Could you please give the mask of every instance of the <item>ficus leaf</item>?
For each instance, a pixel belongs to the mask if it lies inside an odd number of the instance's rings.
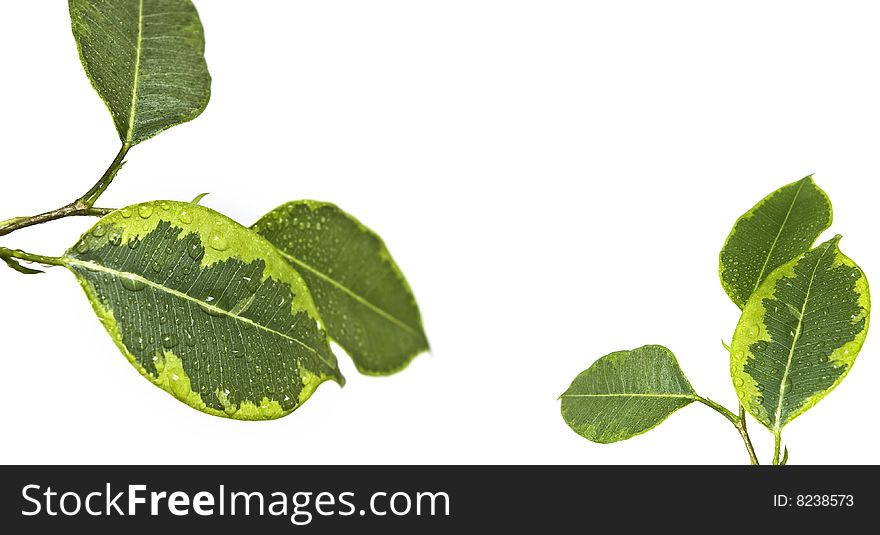
[[[569,388],[561,397],[561,410],[564,420],[575,432],[592,441],[602,443],[611,443],[627,439],[645,432],[657,426],[674,412],[699,398],[680,368],[673,353],[665,347],[657,345],[648,345],[632,350],[614,352],[599,359],[589,368],[576,377]]]
[[[855,263],[841,252],[838,246],[840,235],[772,271],[748,300],[735,331],[731,345],[731,372],[733,383],[742,404],[756,419],[777,435],[786,424],[813,406],[841,382],[853,364],[866,336],[869,321],[870,303],[868,284],[864,274]]]
[[[749,297],[766,277],[776,268],[810,249],[820,234],[830,226],[832,219],[832,209],[828,197],[815,183],[810,175],[800,180],[782,187],[760,201],[737,220],[722,249],[719,259],[719,272],[723,288],[736,305],[743,308]]]
[[[301,405],[324,380],[343,381],[305,282],[271,244],[257,234],[208,208],[188,203],[157,201],[124,208],[105,216],[67,252],[61,261],[77,276],[102,323],[122,352],[142,375],[183,402],[209,414],[247,420],[281,418]]]
[[[128,146],[132,146],[166,129],[197,117],[207,105],[210,95],[210,78],[204,57],[204,40],[203,29],[195,8],[190,0],[68,0],[73,32],[84,68],[93,86],[109,108],[121,140]]]
[[[380,238],[355,219],[332,204],[310,201],[299,201],[286,204],[265,215],[252,228],[276,246],[308,284],[328,334],[348,352],[361,372],[369,374],[388,374],[402,369],[418,354],[428,349],[428,343],[414,296],[404,277]]]

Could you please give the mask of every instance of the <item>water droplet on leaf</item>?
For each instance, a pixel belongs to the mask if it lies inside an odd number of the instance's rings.
[[[218,233],[213,233],[208,241],[208,245],[213,249],[219,251],[223,251],[228,249],[228,243],[225,237]]]
[[[162,336],[162,344],[166,349],[170,349],[178,345],[178,337],[173,333],[167,333]]]
[[[195,242],[191,242],[187,250],[189,256],[194,260],[199,261],[203,257],[204,253],[204,248],[199,244]]]
[[[147,285],[142,281],[133,277],[122,277],[121,282],[122,286],[127,290],[131,291],[136,292],[143,290]]]

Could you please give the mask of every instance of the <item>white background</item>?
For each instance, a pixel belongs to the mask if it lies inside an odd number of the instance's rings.
[[[559,415],[558,396],[578,373],[607,352],[658,342],[671,348],[699,393],[732,407],[735,400],[720,339],[729,339],[739,314],[717,281],[717,255],[735,219],[769,191],[811,173],[832,198],[843,250],[879,282],[877,186],[880,175],[880,99],[878,9],[869,2],[396,1],[304,2],[197,2],[205,28],[214,95],[204,115],[133,148],[123,172],[98,204],[113,207],[156,198],[185,200],[209,190],[205,203],[248,225],[284,200],[311,198],[335,202],[381,233],[415,290],[434,351],[388,379],[361,376],[340,351],[347,387],[324,384],[301,410],[276,422],[248,423],[212,417],[193,411],[141,378],[116,350],[71,275],[58,267],[37,278],[0,269],[0,387],[3,403],[0,462],[28,463],[741,463],[747,460],[739,437],[727,421],[703,406],[689,406],[646,435],[616,445],[594,445],[570,431]],[[119,144],[109,115],[81,72],[64,2],[9,2],[0,18],[1,106],[0,219],[58,207],[85,191],[110,162]],[[871,333],[851,375],[830,396],[786,428],[792,463],[877,463],[876,387],[880,373],[877,333]],[[52,223],[3,238],[0,244],[58,255],[95,221],[80,219]],[[752,421],[752,432],[763,460],[769,458],[770,435]]]

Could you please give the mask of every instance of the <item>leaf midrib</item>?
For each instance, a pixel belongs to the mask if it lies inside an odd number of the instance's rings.
[[[136,116],[139,81],[139,72],[143,39],[143,27],[144,23],[143,8],[143,0],[139,0],[138,15],[138,31],[136,43],[136,51],[133,78],[132,84],[130,110],[128,124],[128,130],[126,133],[126,143],[131,143],[133,139],[134,127]]]
[[[120,278],[128,278],[169,294],[194,303],[203,308],[208,309],[218,314],[227,316],[265,331],[295,342],[313,353],[323,362],[332,369],[336,368],[329,362],[314,348],[294,337],[275,330],[249,319],[195,298],[187,294],[162,285],[135,273],[116,270],[93,262],[86,262],[65,255],[63,259],[66,264],[79,266],[92,271],[99,271]]]
[[[791,365],[793,361],[794,352],[802,332],[803,320],[810,297],[813,281],[814,281],[820,264],[825,255],[832,247],[828,245],[817,260],[815,265],[811,273],[798,320],[798,322],[789,352],[786,364],[780,384],[778,401],[774,419],[774,433],[779,434],[781,427],[780,422],[783,402],[786,389],[785,385],[790,372]]]
[[[326,282],[339,289],[351,297],[356,301],[380,316],[410,333],[414,336],[419,337],[419,332],[399,319],[369,301],[341,283],[330,277],[321,271],[303,261],[284,251],[279,251],[284,257],[298,265],[308,270]]]
[[[784,219],[769,249],[764,262],[756,280],[751,293],[754,293],[760,285],[767,267],[776,245],[786,225],[792,211],[807,180],[803,178],[794,196]]]

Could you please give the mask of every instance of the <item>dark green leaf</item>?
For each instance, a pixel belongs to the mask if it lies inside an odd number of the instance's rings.
[[[567,424],[577,433],[594,442],[609,443],[624,440],[645,432],[657,426],[674,412],[699,398],[680,368],[673,353],[663,346],[648,345],[629,351],[618,351],[600,358],[589,368],[576,377],[569,388],[561,397],[561,413]]]
[[[749,297],[766,277],[776,268],[810,249],[820,234],[830,226],[832,219],[832,211],[830,202],[824,191],[817,187],[810,175],[801,180],[785,186],[767,196],[737,220],[720,254],[719,271],[722,285],[729,296],[738,307],[743,308]]]
[[[94,87],[109,108],[121,140],[128,145],[134,145],[166,129],[197,117],[207,105],[210,94],[210,78],[204,57],[204,34],[198,15],[192,3],[187,0],[68,0],[73,31],[84,68]]]
[[[125,356],[147,379],[189,405],[210,414],[241,419],[270,419],[284,416],[300,406],[324,380],[343,381],[324,332],[319,327],[318,316],[305,282],[270,243],[246,228],[213,211],[194,204],[162,201],[145,203],[118,210],[105,217],[62,257],[65,264],[77,276],[101,321]]]
[[[783,426],[813,406],[841,382],[853,364],[867,333],[870,305],[867,279],[857,265],[838,249],[839,235],[773,271],[747,302],[731,343],[731,372],[734,385],[743,406],[758,420],[775,434],[779,434]]]
[[[334,205],[312,201],[298,201],[281,206],[260,219],[252,228],[276,246],[307,281],[329,335],[349,353],[360,371],[369,374],[388,374],[402,369],[418,354],[429,348],[417,305],[411,289],[380,238],[374,233]]]

